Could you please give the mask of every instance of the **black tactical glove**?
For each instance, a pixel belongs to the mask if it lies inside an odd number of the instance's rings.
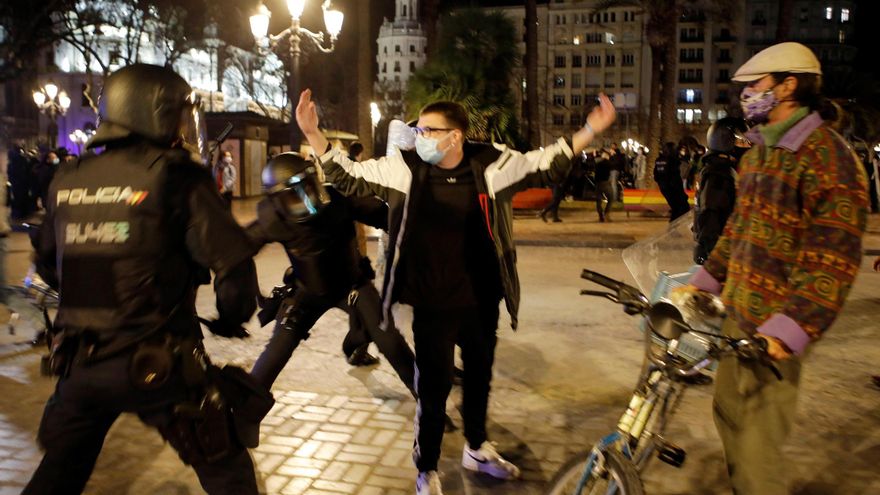
[[[250,335],[248,331],[239,324],[230,324],[221,320],[207,320],[199,317],[199,321],[207,327],[210,332],[218,336],[229,338],[248,338]]]

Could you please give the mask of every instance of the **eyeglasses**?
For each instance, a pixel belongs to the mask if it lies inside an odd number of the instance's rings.
[[[425,126],[427,127],[414,127],[413,132],[418,135],[430,135],[436,132],[443,131],[451,131],[455,129],[449,128],[434,128]]]

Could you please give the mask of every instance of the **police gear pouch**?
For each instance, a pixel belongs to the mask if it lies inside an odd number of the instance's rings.
[[[170,343],[142,343],[132,355],[129,366],[129,377],[133,386],[141,390],[156,390],[166,383],[174,368],[175,359]]]

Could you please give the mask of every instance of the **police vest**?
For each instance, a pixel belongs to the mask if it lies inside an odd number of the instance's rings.
[[[179,152],[142,145],[129,148],[113,149],[59,169],[48,194],[54,217],[54,225],[43,227],[55,229],[61,303],[56,322],[62,328],[102,332],[121,330],[145,330],[167,322],[170,314],[194,316],[194,265],[185,249],[183,225],[175,225],[167,196],[169,167],[199,167]],[[189,311],[173,311],[181,305],[189,306]]]

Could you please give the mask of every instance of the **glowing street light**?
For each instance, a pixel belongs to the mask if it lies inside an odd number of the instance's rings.
[[[50,123],[47,129],[47,136],[50,147],[54,148],[57,143],[57,135],[58,129],[57,122],[59,114],[63,116],[71,105],[71,101],[66,92],[59,90],[58,86],[51,82],[46,83],[46,84],[34,91],[32,95],[34,102],[42,113],[46,114],[50,118]]]
[[[322,5],[326,32],[313,32],[300,26],[300,22],[305,6],[306,0],[288,0],[287,5],[291,20],[290,26],[276,35],[268,34],[269,23],[272,13],[261,3],[258,7],[256,13],[250,17],[250,28],[259,48],[264,50],[274,48],[282,40],[288,40],[291,64],[288,82],[288,98],[291,103],[292,110],[299,95],[301,40],[309,40],[316,49],[323,53],[329,53],[335,50],[335,43],[341,31],[344,19],[344,14],[337,10],[330,10],[330,0],[325,0]],[[290,128],[291,150],[298,151],[301,141],[301,135],[295,120],[291,115]],[[329,36],[330,41],[329,46],[324,46],[325,38]]]

